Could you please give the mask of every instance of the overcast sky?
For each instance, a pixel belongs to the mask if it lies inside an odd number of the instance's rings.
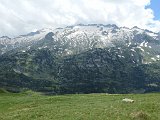
[[[86,24],[91,23],[116,24],[119,26],[125,26],[130,27],[137,26],[142,28],[149,29],[155,31],[160,31],[160,20],[156,20],[154,15],[155,15],[154,11],[149,7],[151,0],[0,0],[0,36],[6,35],[12,37],[22,34],[25,34],[32,31],[35,31],[36,29],[61,27],[71,25],[82,23]]]

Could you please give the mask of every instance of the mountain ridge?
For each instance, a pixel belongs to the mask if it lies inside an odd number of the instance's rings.
[[[135,27],[131,29],[124,27],[119,27],[115,25],[91,24],[87,25],[82,24],[74,26],[68,26],[64,28],[50,29],[44,29],[14,38],[9,41],[5,40],[7,37],[0,38],[0,69],[1,67],[0,76],[0,86],[13,90],[30,89],[37,91],[50,92],[54,94],[73,93],[90,93],[97,92],[120,93],[133,93],[136,91],[152,92],[150,91],[160,91],[160,74],[159,76],[160,68],[160,43],[159,34],[151,31],[142,29]]]

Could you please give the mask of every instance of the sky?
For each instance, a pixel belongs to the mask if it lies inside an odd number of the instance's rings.
[[[0,0],[0,36],[5,36],[14,37],[20,35],[29,33],[29,32],[44,28],[51,28],[64,27],[66,26],[80,24],[80,23],[87,24],[97,23],[98,24],[115,24],[119,26],[125,26],[130,28],[136,26],[144,29],[148,29],[156,32],[160,31],[160,0]]]
[[[160,20],[160,0],[152,0],[149,6],[148,7],[152,9],[154,13],[155,19],[156,20]]]

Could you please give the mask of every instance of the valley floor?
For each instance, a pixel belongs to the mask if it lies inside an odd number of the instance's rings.
[[[95,94],[85,94],[65,95],[51,96],[47,96],[32,92],[28,92],[19,94],[7,93],[0,93],[0,120],[160,120],[160,93],[146,94],[133,94],[123,95]],[[132,103],[126,103],[122,102],[123,97],[124,98],[130,98],[134,100],[136,102]]]

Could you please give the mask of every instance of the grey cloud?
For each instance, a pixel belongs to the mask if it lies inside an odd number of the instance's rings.
[[[136,25],[140,27],[149,29],[157,31],[159,30],[160,21],[155,21],[153,13],[151,9],[145,9],[145,6],[149,4],[151,0],[120,0],[122,1],[116,0],[1,0],[0,3],[0,36],[4,35],[15,36],[29,32],[35,29],[39,29],[49,27],[62,27],[68,25],[72,25],[80,23],[88,24],[89,23],[104,23],[102,24],[114,23],[120,26],[132,27]]]

